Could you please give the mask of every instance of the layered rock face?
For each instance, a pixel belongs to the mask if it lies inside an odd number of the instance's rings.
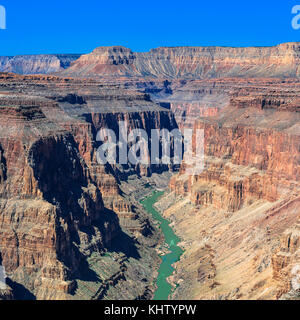
[[[0,72],[11,72],[21,74],[46,74],[55,73],[67,68],[71,65],[71,63],[78,59],[81,56],[78,54],[59,54],[55,55],[23,55],[8,57],[4,56],[0,57]]]
[[[278,293],[278,297],[285,299],[299,298],[300,288],[299,277],[300,279],[300,263],[299,265],[300,257],[299,258],[300,250],[300,226],[299,221],[295,225],[285,231],[282,236],[280,240],[280,246],[275,254],[272,259],[273,278],[280,283],[280,289]]]
[[[177,272],[174,276],[174,281],[182,284],[175,293],[176,298],[187,295],[191,298],[208,299],[264,299],[295,298],[299,293],[299,259],[298,222],[300,214],[299,207],[299,165],[300,161],[299,148],[299,115],[297,111],[299,86],[297,81],[265,80],[258,83],[254,80],[235,82],[228,80],[227,87],[230,102],[215,116],[202,118],[194,121],[194,134],[197,129],[204,131],[205,168],[201,174],[191,175],[186,172],[187,165],[183,163],[179,174],[172,178],[170,184],[171,193],[161,200],[159,207],[164,210],[166,216],[171,218],[178,233],[183,239],[183,245],[186,250],[184,257],[177,265]]]
[[[53,123],[47,120],[40,108],[33,106],[1,106],[1,134],[0,143],[2,151],[1,212],[1,246],[2,261],[7,273],[15,283],[21,283],[25,290],[15,289],[18,295],[28,299],[32,293],[38,298],[66,298],[75,288],[75,278],[80,276],[80,272],[88,272],[85,259],[91,252],[104,250],[112,238],[117,235],[119,226],[116,217],[105,214],[101,193],[92,182],[88,174],[87,167],[80,155],[76,144],[72,135],[63,129],[58,130]],[[10,123],[9,130],[6,129],[6,123]]]
[[[11,74],[1,74],[0,79],[0,248],[3,264],[6,270],[13,297],[17,299],[71,299],[134,298],[150,295],[154,272],[153,265],[158,258],[153,248],[154,239],[142,236],[148,234],[149,222],[145,223],[142,213],[122,195],[119,185],[119,178],[133,174],[148,174],[134,167],[129,170],[115,167],[99,165],[96,158],[97,149],[99,145],[96,138],[98,130],[103,127],[114,129],[120,119],[127,120],[130,129],[139,128],[152,129],[152,125],[158,128],[166,126],[171,129],[176,123],[170,112],[153,103],[146,94],[122,90],[114,86],[107,86],[101,83],[48,76],[19,76]],[[135,284],[128,287],[126,280]],[[134,239],[139,236],[139,243]],[[141,272],[134,272],[137,267]]]
[[[199,118],[211,118],[221,114],[223,109],[230,105],[239,109],[246,108],[254,108],[258,110],[267,109],[275,109],[283,111],[297,111],[299,100],[299,81],[295,79],[273,79],[269,78],[261,79],[253,78],[249,79],[245,78],[238,79],[234,78],[220,78],[222,79],[199,80],[188,81],[186,80],[176,80],[161,82],[162,81],[143,82],[137,83],[136,87],[150,94],[153,100],[161,102],[169,103],[171,109],[180,128],[186,127],[193,128],[195,120]],[[125,82],[128,87],[130,82]],[[133,82],[130,86],[133,87]]]
[[[72,66],[62,73],[62,75],[91,77],[116,76],[147,77],[177,79],[175,78],[188,79],[201,79],[227,77],[299,77],[298,67],[299,59],[299,43],[287,43],[272,47],[233,48],[227,47],[165,47],[154,49],[146,53],[134,53],[129,49],[122,47],[100,47],[96,49],[90,54],[81,56]]]

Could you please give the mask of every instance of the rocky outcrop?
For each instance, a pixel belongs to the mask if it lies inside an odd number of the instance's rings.
[[[96,49],[90,54],[81,56],[72,66],[62,73],[62,75],[92,77],[115,76],[147,77],[177,79],[175,78],[188,79],[201,79],[227,77],[257,77],[261,78],[266,77],[299,77],[298,65],[299,43],[286,43],[273,47],[257,47],[241,48],[219,47],[164,47],[153,49],[149,52],[143,53],[135,53],[128,49],[120,46],[110,47],[100,47]]]
[[[13,295],[12,289],[8,286],[7,282],[8,282],[6,277],[5,270],[3,267],[1,253],[0,254],[0,292],[0,301],[3,300],[13,300],[14,296]]]
[[[280,246],[276,254],[272,258],[273,277],[279,284],[278,297],[281,297],[284,293],[286,298],[299,298],[300,296],[300,253],[299,249],[300,247],[300,226],[299,222],[292,227],[286,230],[282,236],[280,240]]]

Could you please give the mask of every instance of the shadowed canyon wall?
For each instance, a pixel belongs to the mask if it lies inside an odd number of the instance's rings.
[[[123,91],[116,88],[104,87],[99,91],[100,84],[90,81],[85,82],[48,76],[18,76],[11,74],[1,74],[0,85],[0,195],[1,218],[0,223],[0,250],[2,259],[15,299],[100,299],[109,294],[116,298],[134,298],[152,293],[149,287],[154,273],[153,264],[158,257],[153,249],[146,250],[149,241],[153,244],[154,239],[143,237],[148,233],[149,223],[140,216],[133,204],[123,197],[119,185],[119,180],[133,174],[146,175],[152,173],[152,168],[129,168],[127,174],[123,169],[99,165],[96,159],[96,152],[99,145],[96,139],[97,130],[105,126],[114,129],[120,119],[127,120],[130,128],[145,128],[148,132],[153,128],[172,128],[177,126],[171,113],[150,101],[148,96],[135,92]],[[134,237],[139,237],[140,246],[145,254],[140,256]],[[125,276],[136,284],[125,290]],[[22,88],[22,93],[16,94],[16,88]],[[115,294],[112,287],[120,288]],[[139,268],[142,272],[136,273],[134,268]],[[153,168],[160,171],[169,168]],[[142,271],[148,276],[145,281]]]

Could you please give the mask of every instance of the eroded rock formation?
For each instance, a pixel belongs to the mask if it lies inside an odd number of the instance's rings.
[[[289,81],[281,83],[279,81],[265,80],[254,86],[253,80],[240,82],[231,80],[226,83],[230,102],[215,116],[202,118],[194,121],[194,132],[198,129],[204,130],[205,168],[202,173],[193,175],[187,173],[187,164],[182,164],[179,174],[172,178],[170,184],[171,193],[161,200],[159,206],[174,223],[175,229],[182,238],[186,252],[182,260],[176,264],[177,270],[172,280],[180,284],[175,294],[176,298],[187,295],[191,298],[210,299],[273,299],[284,298],[293,299],[299,296],[299,250],[298,223],[300,214],[299,207],[299,115],[297,111],[298,99],[298,82]]]
[[[149,227],[136,207],[123,196],[118,185],[120,177],[136,174],[147,174],[147,170],[143,172],[134,167],[125,169],[99,165],[96,158],[96,152],[99,145],[96,140],[97,131],[103,127],[114,129],[120,118],[128,121],[130,128],[143,128],[150,130],[153,126],[175,126],[176,123],[170,112],[151,102],[148,96],[135,92],[125,91],[112,87],[104,87],[99,91],[101,84],[90,81],[85,82],[48,76],[18,76],[11,74],[1,74],[0,85],[0,236],[0,249],[3,264],[9,277],[15,299],[100,299],[106,296],[125,298],[151,295],[151,280],[154,275],[153,264],[158,257],[153,249],[146,250],[149,240],[152,245],[155,240],[144,237]],[[123,291],[129,278],[135,285]],[[134,268],[140,268],[139,274],[134,272]],[[135,242],[135,237],[140,237],[139,242]],[[137,245],[143,249],[141,255]]]
[[[70,76],[88,76],[92,77],[115,76],[128,76],[141,77],[164,78],[174,79],[178,78],[185,79],[197,79],[227,77],[299,77],[298,65],[299,61],[299,43],[287,43],[272,47],[235,48],[225,47],[165,47],[153,49],[149,52],[143,53],[134,53],[129,49],[121,46],[109,47],[100,47],[96,49],[90,54],[81,56],[71,67],[61,73]]]

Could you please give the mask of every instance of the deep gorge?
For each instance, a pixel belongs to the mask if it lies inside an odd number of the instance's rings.
[[[172,286],[172,293],[160,297],[174,299],[299,299],[299,219],[300,131],[299,104],[300,84],[297,66],[299,46],[296,42],[268,48],[159,48],[139,55],[123,47],[98,48],[90,54],[77,57],[35,57],[34,61],[20,57],[23,73],[39,70],[48,74],[30,75],[0,73],[0,261],[8,274],[7,289],[0,293],[2,299],[134,300],[155,298],[162,253],[168,253],[162,243],[170,241],[140,202],[154,190],[164,190],[159,198],[149,198],[149,210],[155,199],[155,210],[170,222],[183,253],[161,281]],[[184,161],[180,166],[164,165],[100,165],[97,161],[97,133],[103,126],[118,132],[118,121],[127,121],[130,129],[144,129],[151,137],[151,129],[200,129],[204,131],[205,170],[193,176],[187,173],[188,166]],[[66,59],[66,66],[53,71],[52,67],[57,65],[58,59]]]

